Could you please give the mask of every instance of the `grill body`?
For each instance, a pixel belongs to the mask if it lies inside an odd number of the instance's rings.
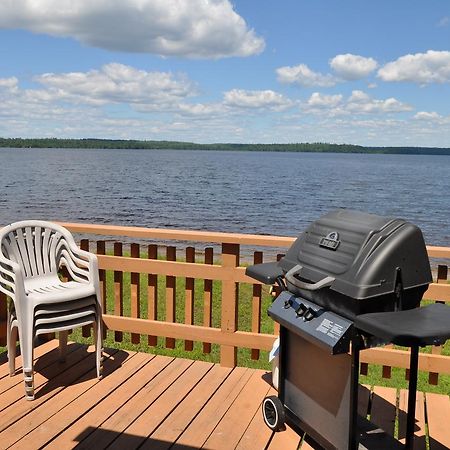
[[[355,211],[340,209],[322,216],[302,233],[279,262],[252,266],[247,269],[248,276],[272,285],[276,280],[283,290],[269,308],[268,313],[280,326],[280,343],[279,398],[284,406],[287,420],[294,429],[305,431],[325,449],[351,449],[362,448],[380,448],[380,433],[361,435],[359,430],[372,428],[366,424],[357,424],[357,408],[359,365],[359,350],[382,343],[379,337],[359,332],[353,322],[361,314],[409,310],[418,307],[423,295],[432,279],[428,257],[422,233],[418,227],[402,219],[393,219]],[[383,445],[387,448],[399,448],[398,443],[385,435]],[[371,443],[367,436],[376,436],[377,442]]]

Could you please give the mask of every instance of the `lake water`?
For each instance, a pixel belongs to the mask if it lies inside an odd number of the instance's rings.
[[[243,152],[145,150],[27,149],[0,149],[1,178],[0,225],[32,217],[49,220],[125,225],[297,236],[312,221],[331,209],[344,207],[408,219],[422,228],[428,245],[450,245],[450,157],[436,156]]]

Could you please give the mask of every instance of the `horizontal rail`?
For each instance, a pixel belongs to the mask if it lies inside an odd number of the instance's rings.
[[[423,297],[424,299],[433,300],[437,300],[441,301],[450,302],[450,284],[446,283],[431,283],[428,289],[425,293]]]
[[[438,258],[443,258],[450,259],[450,247],[429,246],[427,246],[427,250],[428,254],[429,257]]]
[[[98,255],[99,265],[99,269],[109,270],[171,276],[196,278],[201,279],[208,279],[220,281],[233,281],[241,283],[263,284],[245,275],[245,267],[225,267],[217,265],[207,265],[199,263],[190,263],[175,261],[140,259],[135,258],[104,255]],[[450,302],[450,284],[436,283],[432,283],[424,294],[424,298],[431,300],[437,300]]]
[[[98,255],[99,265],[100,269],[128,272],[136,272],[150,274],[215,280],[222,281],[231,281],[258,284],[259,282],[245,275],[245,267],[226,267],[215,265],[210,265],[195,263],[191,263],[176,261],[154,260],[102,255]]]
[[[259,235],[200,231],[169,229],[162,229],[138,227],[103,225],[65,223],[58,223],[74,233],[90,234],[112,236],[120,236],[137,238],[169,240],[188,241],[214,243],[221,243],[276,247],[290,247],[296,238],[288,237]]]
[[[225,333],[219,328],[190,325],[152,320],[133,318],[104,314],[103,319],[106,326],[111,330],[175,338],[176,339],[185,339],[244,348],[255,348],[263,350],[270,350],[277,336],[267,334],[238,331],[231,333]]]
[[[362,350],[360,356],[360,361],[364,363],[389,366],[407,369],[409,368],[410,358],[410,352],[403,350],[383,348],[371,348],[373,349]],[[419,353],[419,370],[444,374],[450,374],[450,357],[442,355],[423,353]]]
[[[297,237],[260,235],[233,233],[170,229],[106,225],[86,224],[77,223],[59,222],[60,225],[75,233],[100,235],[109,236],[120,236],[147,239],[176,240],[215,243],[230,243],[244,245],[248,245],[289,248]],[[428,256],[435,258],[446,258],[450,259],[450,247],[434,246],[427,246]]]

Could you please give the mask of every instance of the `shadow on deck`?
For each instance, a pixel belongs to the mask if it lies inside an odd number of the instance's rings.
[[[95,377],[95,361],[90,349],[78,344],[70,344],[65,364],[58,361],[57,341],[51,341],[36,348],[35,380],[36,398],[32,403],[25,400],[20,356],[16,360],[17,375],[9,378],[5,355],[0,355],[0,448],[7,448],[93,448],[132,449],[137,448],[186,450],[199,448],[218,449],[283,449],[312,448],[291,430],[274,434],[263,423],[260,407],[263,398],[274,391],[267,382],[264,371],[238,367],[231,369],[210,363],[120,350],[107,349],[104,366],[104,379],[99,382]],[[418,393],[416,448],[426,448],[427,439],[431,449],[443,450],[450,447],[450,431],[448,425],[450,414],[450,400],[448,396]],[[393,435],[397,433],[401,440],[404,431],[404,411],[407,392],[386,388],[375,388],[373,393],[362,387],[360,399],[360,412],[370,414],[371,420]]]

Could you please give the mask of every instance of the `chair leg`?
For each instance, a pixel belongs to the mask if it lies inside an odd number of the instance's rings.
[[[96,318],[97,320],[94,325],[94,335],[96,351],[96,359],[97,375],[98,379],[102,379],[103,375],[103,344],[102,325],[102,321],[101,316]]]
[[[21,351],[23,362],[23,370],[25,389],[25,398],[28,400],[34,400],[34,382],[33,359],[33,335],[27,330],[22,326],[20,330],[19,337]]]
[[[7,346],[8,358],[9,372],[11,377],[15,375],[15,369],[16,347],[17,343],[18,331],[16,326],[11,326],[11,320],[8,316],[7,323]]]
[[[61,331],[57,334],[59,334],[59,348],[60,362],[65,362],[66,358],[67,348],[68,335],[68,331]]]

